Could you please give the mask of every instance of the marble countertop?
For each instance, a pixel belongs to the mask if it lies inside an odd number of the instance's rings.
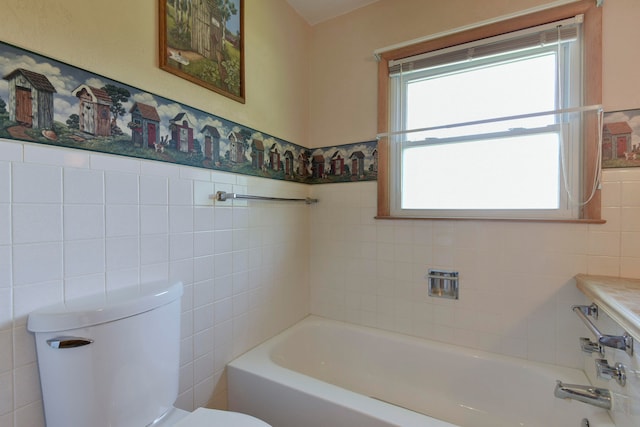
[[[575,276],[577,287],[590,299],[594,302],[610,317],[632,336],[635,340],[640,341],[640,279],[633,279],[603,276],[595,276],[579,274]]]

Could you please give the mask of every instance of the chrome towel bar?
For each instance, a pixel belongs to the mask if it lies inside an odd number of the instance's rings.
[[[210,198],[219,201],[226,201],[230,199],[239,199],[258,200],[281,201],[304,202],[308,204],[318,203],[318,199],[306,198],[289,198],[269,197],[263,196],[243,195],[235,193],[230,193],[222,191],[218,191],[215,195],[211,195]]]
[[[633,338],[626,332],[622,335],[619,336],[602,334],[596,326],[591,321],[587,316],[587,314],[593,314],[597,319],[597,306],[593,305],[591,306],[575,305],[571,308],[578,316],[597,339],[598,343],[603,346],[623,350],[629,355],[633,355]]]

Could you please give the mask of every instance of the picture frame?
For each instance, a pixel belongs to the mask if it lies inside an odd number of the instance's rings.
[[[609,112],[605,112],[603,121],[601,153],[602,153],[602,168],[619,168],[640,167],[640,109],[631,109]]]
[[[205,0],[194,2],[187,0],[159,0],[159,68],[241,103],[245,103],[244,36],[244,0]]]

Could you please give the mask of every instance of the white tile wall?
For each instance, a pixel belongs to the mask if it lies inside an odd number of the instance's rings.
[[[21,204],[13,203],[12,220],[13,243],[18,244],[57,241],[62,241],[62,208],[61,204]]]
[[[604,225],[519,223],[468,221],[409,221],[375,220],[376,186],[374,182],[308,186],[124,158],[0,140],[0,427],[44,426],[33,338],[25,329],[27,313],[46,304],[155,279],[182,280],[186,285],[183,301],[180,393],[179,406],[189,409],[202,405],[224,407],[226,382],[223,368],[227,361],[311,312],[321,315],[534,360],[582,368],[583,356],[574,344],[584,328],[569,308],[571,304],[587,302],[570,279],[577,273],[640,277],[640,184],[640,170],[605,170],[603,188]],[[461,300],[455,301],[428,298],[424,275],[428,268],[456,269],[461,272]],[[208,196],[219,190],[303,198],[308,193],[322,201],[314,206],[238,201],[215,205]]]
[[[311,244],[311,312],[319,315],[523,358],[573,367],[582,367],[582,356],[575,343],[583,327],[569,306],[584,302],[584,297],[575,287],[571,277],[578,273],[585,273],[640,278],[640,169],[610,170],[603,172],[603,215],[608,223],[601,225],[489,222],[478,221],[376,220],[376,182],[312,186],[312,195],[322,201],[312,212]],[[428,297],[425,275],[430,267],[460,271],[460,299],[456,301]]]
[[[104,173],[101,171],[96,171],[88,169],[78,169],[68,168],[64,170],[63,184],[64,194],[64,202],[67,204],[104,204]]]
[[[59,167],[46,165],[27,163],[13,163],[12,168],[12,199],[13,203],[62,203],[62,169]]]
[[[185,285],[182,319],[181,368],[179,406],[190,410],[203,405],[225,408],[226,404],[226,383],[224,367],[228,361],[308,314],[309,207],[292,204],[231,202],[216,206],[208,196],[220,188],[230,192],[235,188],[258,194],[265,188],[284,197],[306,197],[309,190],[308,186],[283,182],[266,182],[262,179],[101,154],[0,140],[0,427],[42,427],[44,423],[33,335],[26,330],[27,313],[45,305],[151,280],[182,280]],[[290,273],[296,280],[281,280]]]

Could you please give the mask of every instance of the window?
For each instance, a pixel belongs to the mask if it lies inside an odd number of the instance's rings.
[[[432,41],[414,48],[409,55],[406,48],[382,54],[379,87],[388,93],[380,97],[379,108],[380,152],[386,154],[379,175],[379,217],[505,218],[510,219],[550,219],[554,220],[599,219],[599,196],[595,182],[598,172],[598,120],[599,84],[593,87],[594,73],[584,74],[594,62],[594,46],[586,47],[593,40],[594,26],[599,28],[599,10],[590,2],[545,11]],[[579,202],[589,198],[586,206]]]

